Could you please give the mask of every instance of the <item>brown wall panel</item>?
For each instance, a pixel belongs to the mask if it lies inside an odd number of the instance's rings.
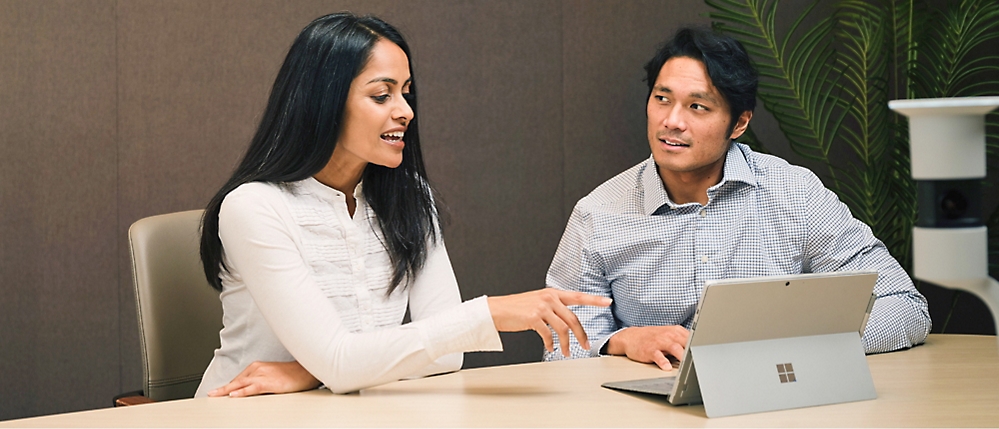
[[[126,236],[128,225],[145,216],[203,206],[228,175],[252,135],[280,63],[297,32],[312,19],[326,13],[344,10],[377,14],[400,28],[412,44],[420,98],[419,112],[428,168],[452,214],[446,238],[465,297],[543,287],[543,275],[561,229],[561,208],[537,202],[558,200],[561,192],[560,162],[560,11],[556,2],[484,3],[445,2],[409,7],[390,2],[309,2],[285,3],[236,1],[169,3],[134,1],[119,5],[120,201],[120,234],[123,391],[140,388],[141,372]],[[470,365],[538,359],[541,344],[532,336],[510,336],[506,354],[469,358]]]
[[[650,0],[619,2],[595,0],[568,0],[563,2],[565,24],[564,75],[564,106],[565,168],[564,206],[566,220],[577,201],[606,180],[647,158],[650,154],[646,133],[645,106],[648,91],[643,66],[655,53],[657,48],[680,27],[692,25],[705,25],[709,22],[703,15],[709,10],[702,2],[682,0]]]
[[[251,138],[284,53],[297,33],[312,17],[309,11],[289,12],[286,4],[271,2],[193,2],[128,1],[120,3],[118,12],[120,133],[118,144],[120,163],[118,230],[120,270],[120,316],[122,323],[122,391],[141,390],[142,370],[127,240],[127,228],[136,220],[156,214],[202,208],[228,177]]]
[[[303,0],[282,1],[244,0],[0,0],[0,297],[0,419],[109,406],[112,395],[141,387],[140,356],[126,234],[130,223],[150,215],[203,207],[229,174],[251,138],[284,55],[301,28],[319,15],[344,10],[378,15],[402,30],[413,48],[423,146],[430,177],[450,215],[444,234],[464,299],[540,288],[573,204],[600,183],[647,157],[644,66],[659,44],[681,26],[708,23],[702,0],[511,0],[507,1]],[[503,336],[506,352],[469,354],[466,367],[538,360],[542,342],[530,332]],[[780,156],[790,152],[772,118],[758,108],[755,129]]]
[[[0,219],[0,337],[0,419],[99,407],[108,404],[119,386],[119,362],[117,301],[118,269],[116,233],[115,66],[114,1],[105,0],[86,1],[34,2],[0,2]]]
[[[561,136],[561,8],[557,2],[522,1],[518,2],[476,2],[430,3],[416,12],[421,22],[436,22],[432,25],[400,24],[413,44],[423,145],[430,177],[450,211],[450,222],[445,229],[446,242],[465,300],[485,294],[494,295],[540,288],[563,226],[559,204],[562,185]],[[542,345],[537,335],[531,334],[503,334],[505,353],[468,354],[465,367],[540,360]]]

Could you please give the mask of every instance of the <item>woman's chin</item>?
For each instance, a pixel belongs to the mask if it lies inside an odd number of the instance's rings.
[[[388,168],[396,168],[400,166],[402,162],[402,157],[400,156],[397,158],[393,158],[381,160],[371,163]]]

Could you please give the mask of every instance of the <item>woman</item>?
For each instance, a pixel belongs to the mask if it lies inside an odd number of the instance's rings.
[[[225,315],[220,344],[195,396],[238,396],[306,390],[323,383],[334,392],[348,392],[399,379],[459,370],[463,351],[502,350],[497,331],[536,330],[552,352],[551,329],[566,338],[570,330],[587,345],[585,334],[567,305],[609,305],[610,299],[549,289],[502,297],[481,297],[462,303],[441,234],[420,151],[408,46],[396,29],[376,18],[341,13],[324,16],[307,25],[294,42],[277,77],[259,128],[235,173],[206,207],[201,248],[207,279],[220,292]],[[413,323],[401,324],[408,307]]]

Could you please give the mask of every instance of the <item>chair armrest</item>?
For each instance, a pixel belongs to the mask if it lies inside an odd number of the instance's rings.
[[[146,404],[156,402],[148,397],[143,396],[144,391],[137,391],[129,392],[118,395],[113,398],[113,407],[124,406],[128,406]]]

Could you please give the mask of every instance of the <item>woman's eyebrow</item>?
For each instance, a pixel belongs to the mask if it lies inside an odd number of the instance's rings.
[[[379,77],[373,79],[366,83],[368,84],[380,82],[384,82],[393,84],[397,84],[399,82],[396,80],[391,78],[385,77]]]
[[[373,79],[366,84],[368,84],[380,82],[391,83],[389,84],[398,85],[398,81],[392,78],[386,77],[379,77]],[[409,84],[407,83],[411,83],[412,79],[413,78],[409,78],[403,83]]]

